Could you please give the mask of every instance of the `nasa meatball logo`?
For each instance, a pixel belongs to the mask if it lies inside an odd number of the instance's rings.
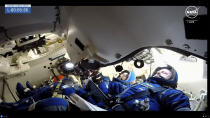
[[[185,13],[187,17],[192,19],[196,17],[198,14],[198,9],[200,9],[194,6],[190,6],[186,8]]]

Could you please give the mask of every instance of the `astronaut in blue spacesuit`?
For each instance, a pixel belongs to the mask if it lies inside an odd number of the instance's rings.
[[[115,103],[116,104],[111,107],[111,111],[161,111],[190,111],[190,105],[188,97],[181,91],[176,89],[177,85],[178,77],[176,70],[172,67],[168,65],[167,67],[158,67],[154,72],[151,77],[150,77],[144,82],[139,84],[135,84],[127,86],[120,81],[126,81],[124,80],[109,82],[109,85],[104,86],[99,88],[107,94],[115,98]],[[106,85],[103,81],[104,84],[100,84],[102,85]]]
[[[29,97],[33,97],[34,101],[37,101],[41,99],[52,97],[52,88],[49,86],[47,86],[39,88],[33,88],[29,81],[27,81],[26,84],[26,88],[20,83],[18,82],[16,86],[17,94],[20,99],[24,99]]]
[[[67,111],[69,108],[69,103],[65,99],[61,98],[52,97],[55,89],[58,85],[60,90],[63,90],[65,85],[67,81],[65,80],[69,80],[68,78],[64,78],[60,85],[59,86],[59,82],[54,83],[51,85],[35,89],[27,80],[26,85],[26,89],[21,83],[17,83],[16,88],[18,96],[20,99],[19,101],[15,102],[9,102],[11,103],[5,102],[1,102],[0,105],[0,110],[3,111]],[[63,91],[59,91],[61,92],[62,95],[63,93]]]
[[[122,92],[125,88],[129,87],[133,84],[135,83],[136,77],[136,75],[131,71],[125,70],[121,72],[117,78],[113,78],[113,79],[111,82],[110,79],[107,77],[102,78],[102,81],[98,84],[100,85],[98,85],[101,90],[107,95],[111,97],[111,96],[113,97],[118,94]]]
[[[102,102],[95,100],[97,99],[88,94],[88,90],[84,86],[83,88],[77,87],[69,87],[62,89],[62,94],[69,96],[75,93],[82,97],[91,103],[103,108],[105,108],[110,111],[190,111],[190,106],[188,97],[181,91],[176,89],[177,85],[178,77],[176,70],[170,66],[165,67],[159,67],[153,72],[152,76],[148,78],[145,82],[138,84],[135,83],[135,79],[136,77],[134,73],[129,71],[123,71],[118,78],[114,78],[111,82],[108,77],[103,77],[101,81],[98,86],[107,96],[109,96],[110,100],[108,105]],[[36,104],[34,109],[38,109],[56,111],[56,110],[65,111],[69,108],[68,103],[64,99],[58,98],[43,98],[42,93],[46,94],[47,92],[49,94],[48,88],[41,88],[36,91],[34,95],[37,96],[37,100],[40,99]],[[28,109],[26,101],[30,101],[30,99],[34,100],[33,94],[31,97],[21,100],[19,104],[15,105],[19,107],[15,107],[12,103],[13,108],[20,110],[24,109]],[[9,103],[3,103],[3,107],[4,106],[10,107]],[[28,103],[28,106],[31,106],[31,103]],[[20,104],[23,100],[24,104]],[[44,108],[51,108],[52,109],[46,109]],[[41,93],[40,90],[44,90]]]
[[[102,79],[103,81],[98,85],[99,87],[110,99],[107,110],[112,111],[190,111],[190,106],[188,97],[181,91],[176,89],[177,85],[178,77],[178,75],[176,71],[173,67],[169,66],[165,67],[158,67],[154,72],[151,77],[148,78],[145,82],[138,84],[135,83],[135,79],[136,77],[134,73],[130,71],[125,71],[121,72],[118,78],[114,78],[111,82],[108,77],[103,77]],[[69,95],[73,93],[76,93],[84,98],[91,103],[103,108],[105,108],[103,106],[108,104],[106,104],[102,103],[93,98],[92,96],[88,95],[88,91],[84,88],[75,89],[73,88],[67,88],[69,89],[64,89],[64,94]]]
[[[29,98],[20,99],[19,101],[15,102],[9,102],[11,103],[5,102],[1,102],[0,105],[0,111],[6,112],[11,111],[67,111],[69,109],[69,105],[68,101],[64,100],[66,99],[58,98],[50,98],[52,97],[43,99],[40,100],[35,102],[33,98],[31,97],[27,97]]]

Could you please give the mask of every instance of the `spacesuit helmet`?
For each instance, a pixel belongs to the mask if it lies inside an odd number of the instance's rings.
[[[120,73],[118,78],[119,78],[125,82],[126,83],[131,83],[135,82],[136,78],[136,74],[135,76],[134,72],[126,70],[125,70]]]
[[[164,85],[171,86],[169,87],[175,88],[177,87],[178,77],[178,76],[177,72],[172,66],[168,65],[165,67],[160,67],[156,68],[152,75],[152,77],[155,77],[157,81],[158,82]],[[161,71],[161,70],[165,70],[166,71],[166,75],[165,76],[161,76],[161,73],[159,77],[155,75]],[[167,73],[168,70],[170,73]]]

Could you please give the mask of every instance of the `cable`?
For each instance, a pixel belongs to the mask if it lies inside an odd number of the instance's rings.
[[[151,77],[151,63],[150,66],[150,72],[149,77]]]
[[[153,63],[150,63],[150,71],[149,78],[151,75],[151,64]],[[150,50],[151,52],[151,48],[148,49],[150,54],[151,54]]]
[[[3,79],[3,82],[2,93],[1,97],[4,102],[5,100],[4,96],[5,88],[5,83]]]
[[[6,84],[8,88],[8,89],[10,92],[15,101],[17,102],[17,100],[11,90],[8,83],[4,77],[3,80]]]
[[[0,32],[4,32],[5,37],[10,40],[7,41],[13,40],[12,39],[12,38],[8,36],[7,31],[4,27],[1,26],[0,28]]]
[[[55,17],[56,15],[55,21],[53,23],[53,30],[51,32],[57,31],[56,30],[56,25],[57,23],[60,24],[60,11],[59,6],[56,6],[55,8],[57,13],[56,13]]]
[[[53,68],[50,69],[50,70],[53,74],[57,81],[59,81],[59,79],[56,75]]]

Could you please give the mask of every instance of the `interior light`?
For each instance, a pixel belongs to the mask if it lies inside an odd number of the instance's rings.
[[[68,70],[70,70],[74,68],[74,64],[70,62],[69,62],[65,64],[65,68]]]

